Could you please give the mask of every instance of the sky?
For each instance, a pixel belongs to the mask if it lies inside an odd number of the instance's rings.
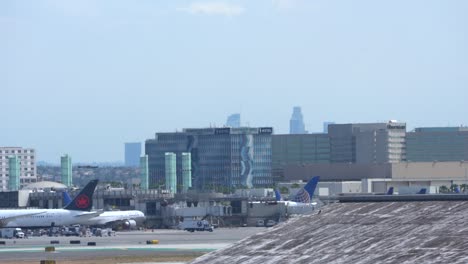
[[[75,162],[93,162],[122,161],[124,157],[124,142],[141,142],[154,137],[156,132],[171,132],[189,127],[223,126],[229,114],[240,112],[243,126],[273,126],[276,134],[288,133],[293,106],[301,106],[307,131],[321,133],[324,120],[339,123],[366,122],[385,122],[391,119],[407,122],[408,129],[424,126],[457,126],[468,123],[468,1],[395,0],[389,1],[361,0],[352,1],[320,0],[159,1],[147,0],[130,1],[114,0],[2,0],[0,6],[0,145],[36,148],[38,160],[58,163],[61,155],[68,153]]]

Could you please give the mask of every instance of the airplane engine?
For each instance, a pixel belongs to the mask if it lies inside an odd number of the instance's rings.
[[[124,223],[125,227],[128,229],[136,229],[137,225],[136,221],[134,220],[126,220]]]

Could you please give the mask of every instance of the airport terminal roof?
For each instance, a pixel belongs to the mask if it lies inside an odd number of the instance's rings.
[[[379,263],[468,263],[468,256],[465,252],[468,247],[468,201],[419,201],[415,202],[374,202],[352,203],[336,203],[322,208],[321,213],[316,212],[312,215],[297,217],[260,233],[242,240],[223,249],[212,252],[198,258],[190,263],[247,263],[251,264],[258,263]]]
[[[46,189],[66,189],[67,187],[67,186],[61,183],[49,181],[40,181],[42,182],[37,182],[29,184],[22,189],[25,190],[32,190],[37,189],[35,190]]]

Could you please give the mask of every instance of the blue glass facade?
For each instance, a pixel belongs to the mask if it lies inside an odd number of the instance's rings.
[[[163,156],[165,152],[174,152],[177,157],[177,179],[178,185],[183,185],[182,169],[181,164],[182,152],[191,153],[192,183],[193,187],[206,190],[224,187],[265,187],[273,185],[271,170],[271,140],[272,128],[208,128],[206,129],[186,129],[182,132],[170,133],[157,133],[155,139],[146,141],[146,153],[149,158],[150,186],[157,186],[163,178],[164,166]]]

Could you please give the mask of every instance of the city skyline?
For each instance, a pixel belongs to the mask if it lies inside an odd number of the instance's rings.
[[[0,146],[19,146],[36,149],[38,160],[59,163],[61,154],[69,153],[75,162],[121,161],[123,156],[122,142],[142,142],[160,131],[172,132],[188,127],[222,126],[230,113],[241,113],[243,125],[255,127],[273,126],[276,134],[288,134],[291,107],[301,106],[306,128],[311,132],[321,132],[323,121],[332,120],[337,123],[385,122],[394,119],[406,122],[409,129],[426,126],[457,126],[468,123],[465,102],[468,97],[468,56],[467,1],[410,1],[337,3],[333,1],[173,1],[165,2],[143,1],[132,3],[125,1],[0,1],[0,33],[7,40],[0,42],[0,86],[2,97],[2,128],[0,132]]]

